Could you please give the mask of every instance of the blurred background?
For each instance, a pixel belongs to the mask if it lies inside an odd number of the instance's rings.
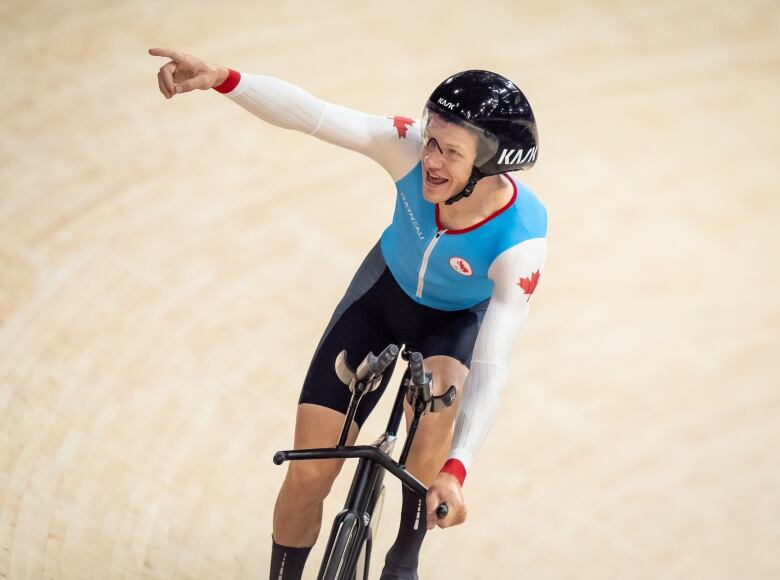
[[[494,69],[514,80],[531,99],[542,141],[537,166],[517,176],[540,196],[549,211],[549,257],[528,321],[516,346],[502,409],[464,487],[471,515],[465,525],[427,535],[420,571],[421,578],[632,579],[766,579],[780,577],[780,298],[779,172],[780,10],[773,1],[441,2],[211,2],[10,0],[0,4],[0,61],[5,78],[0,107],[0,578],[125,579],[265,578],[268,574],[272,508],[286,468],[272,465],[272,452],[291,446],[296,402],[310,357],[353,272],[391,218],[395,188],[382,169],[369,160],[302,135],[266,125],[213,90],[165,98],[159,93],[155,73],[167,60],[147,55],[149,47],[173,47],[238,70],[279,76],[329,101],[377,114],[418,116],[430,91],[451,73],[468,68]],[[323,530],[305,575],[314,579],[332,517],[342,505],[353,469],[347,465],[326,504]],[[395,537],[401,490],[395,483],[388,490],[373,572]],[[385,424],[392,397],[386,397],[362,430],[361,441],[372,441]]]

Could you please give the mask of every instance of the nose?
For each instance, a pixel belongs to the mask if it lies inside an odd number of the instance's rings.
[[[439,168],[443,166],[443,156],[437,147],[430,150],[426,151],[424,155],[424,159],[426,166],[431,167]]]

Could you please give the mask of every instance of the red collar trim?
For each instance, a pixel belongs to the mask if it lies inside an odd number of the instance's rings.
[[[511,199],[506,205],[499,209],[489,216],[477,223],[465,229],[450,229],[446,230],[445,234],[463,234],[475,230],[496,217],[511,207],[515,202],[517,195],[517,186],[514,180],[505,172],[503,175],[509,179],[513,186],[513,194]],[[435,220],[438,231],[446,229],[442,225],[439,219],[439,204],[436,204],[435,209]]]

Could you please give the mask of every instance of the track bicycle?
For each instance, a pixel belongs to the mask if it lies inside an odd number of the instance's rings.
[[[384,475],[387,470],[409,488],[425,499],[428,488],[406,470],[405,466],[421,417],[427,412],[437,412],[454,404],[457,389],[453,385],[441,396],[433,396],[432,374],[423,370],[423,356],[406,346],[400,356],[408,362],[385,431],[372,445],[345,446],[349,430],[362,396],[378,388],[385,370],[399,354],[398,346],[391,344],[377,356],[370,352],[353,372],[346,360],[346,351],[341,351],[335,362],[337,375],[352,393],[344,424],[336,447],[279,451],[273,457],[274,464],[281,465],[284,461],[298,460],[358,458],[359,462],[344,507],[335,518],[318,575],[318,580],[364,580],[368,578],[372,545],[381,513],[384,496]],[[404,398],[410,403],[413,413],[406,440],[398,461],[391,458],[403,410]],[[447,504],[440,504],[435,512],[441,519],[447,515]]]

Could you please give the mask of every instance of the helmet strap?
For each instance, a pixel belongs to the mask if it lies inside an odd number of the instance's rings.
[[[479,180],[486,176],[474,165],[469,179],[463,190],[446,200],[444,205],[450,205],[463,198],[470,196],[472,193],[474,188]]]

